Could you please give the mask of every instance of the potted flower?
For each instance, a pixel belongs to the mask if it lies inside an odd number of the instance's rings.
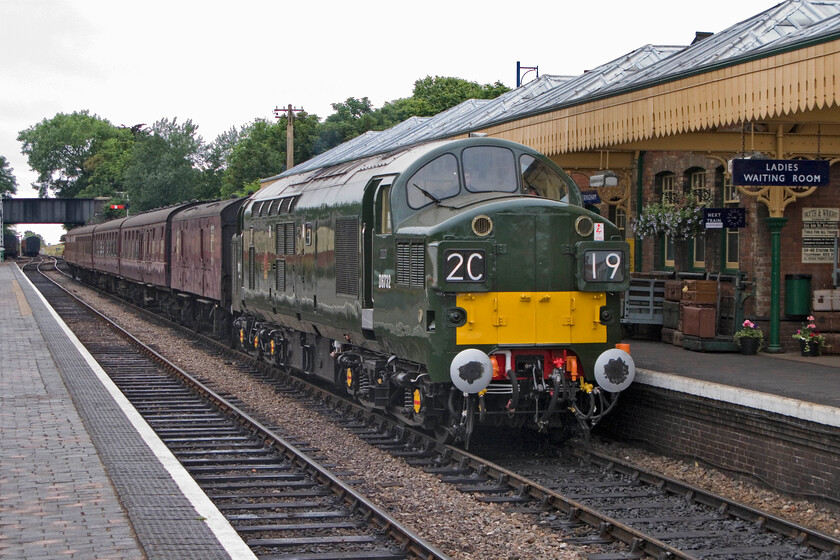
[[[792,337],[799,341],[802,356],[820,356],[822,349],[827,346],[825,337],[817,331],[813,316],[808,316],[805,323],[802,326]]]
[[[763,344],[763,332],[756,324],[749,320],[745,320],[742,325],[742,328],[737,331],[733,337],[735,342],[740,348],[742,354],[753,355],[757,354]]]

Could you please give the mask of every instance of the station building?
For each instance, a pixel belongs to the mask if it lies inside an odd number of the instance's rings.
[[[818,313],[819,327],[833,338],[834,351],[840,352],[840,297],[836,242],[840,220],[840,31],[840,0],[787,0],[715,34],[698,32],[688,46],[645,45],[578,76],[543,75],[493,100],[470,100],[430,118],[414,117],[382,132],[369,132],[297,166],[297,170],[331,164],[426,140],[484,134],[519,142],[540,150],[572,175],[590,205],[620,227],[631,246],[634,280],[655,293],[648,299],[657,307],[647,319],[630,315],[624,323],[662,327],[663,340],[677,344],[693,343],[700,350],[733,350],[732,335],[747,317],[762,326],[769,352],[796,349],[792,334],[810,314]],[[701,214],[702,224],[686,234],[683,227],[650,233],[642,227],[651,213],[669,216],[692,209]],[[766,183],[748,183],[732,168],[743,169],[745,161],[753,166],[774,165]],[[685,305],[705,316],[701,332],[692,332],[683,324]],[[714,283],[714,296],[694,289]],[[774,175],[793,174],[779,180]]]
[[[645,46],[551,89],[541,104],[531,99],[531,110],[483,129],[488,134],[521,142],[541,150],[572,174],[602,212],[621,227],[633,248],[633,269],[638,277],[715,279],[719,284],[714,334],[731,335],[745,317],[753,318],[774,336],[779,351],[796,343],[790,336],[812,312],[840,310],[836,242],[840,217],[840,178],[836,164],[840,155],[840,2],[788,1],[715,34],[699,33],[687,47]],[[691,205],[692,200],[729,219],[708,220],[683,241],[680,232],[645,234],[640,214],[663,209],[656,204],[672,201],[671,211]],[[782,178],[767,173],[768,184],[746,185],[731,169],[736,158],[768,163],[763,167],[805,170]],[[803,160],[828,162],[817,168],[830,168],[829,177],[815,177],[810,163],[796,164]],[[669,316],[666,302],[665,324],[678,331],[682,326],[678,315]],[[826,330],[840,330],[828,316],[821,315]]]

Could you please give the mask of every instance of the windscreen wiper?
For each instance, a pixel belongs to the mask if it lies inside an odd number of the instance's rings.
[[[420,187],[415,183],[411,184],[427,197],[438,205],[442,205],[442,201],[438,197],[426,190]]]

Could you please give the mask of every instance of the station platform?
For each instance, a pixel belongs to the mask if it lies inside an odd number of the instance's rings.
[[[636,382],[762,410],[834,427],[840,427],[840,354],[809,357],[790,352],[775,354],[761,352],[751,356],[738,353],[700,352],[656,341],[635,339],[623,340],[628,345],[637,367]]]
[[[31,559],[77,558],[140,559],[180,559],[255,558],[250,550],[126,400],[14,263],[0,263],[0,446],[0,557]],[[637,365],[636,382],[757,408],[836,427],[840,425],[840,355],[813,357],[761,353],[757,356],[696,352],[656,341],[629,339],[630,351]]]
[[[110,380],[14,263],[0,263],[0,463],[0,558],[34,559],[202,559],[256,558],[247,546]]]

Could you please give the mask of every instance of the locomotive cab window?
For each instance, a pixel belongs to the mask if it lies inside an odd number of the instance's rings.
[[[462,157],[464,172],[464,184],[468,192],[505,192],[512,193],[517,191],[518,185],[516,174],[516,164],[513,152],[508,149],[492,146],[467,147],[463,152]]]
[[[389,234],[393,231],[391,227],[390,194],[391,184],[380,187],[376,195],[376,234]]]
[[[523,193],[531,195],[540,196],[563,202],[569,202],[569,186],[564,179],[538,159],[526,154],[521,156],[520,161],[522,172],[522,179]]]
[[[457,160],[453,154],[444,154],[423,166],[408,180],[407,187],[408,204],[413,209],[419,209],[433,203],[439,203],[443,200],[458,195],[460,191]]]

